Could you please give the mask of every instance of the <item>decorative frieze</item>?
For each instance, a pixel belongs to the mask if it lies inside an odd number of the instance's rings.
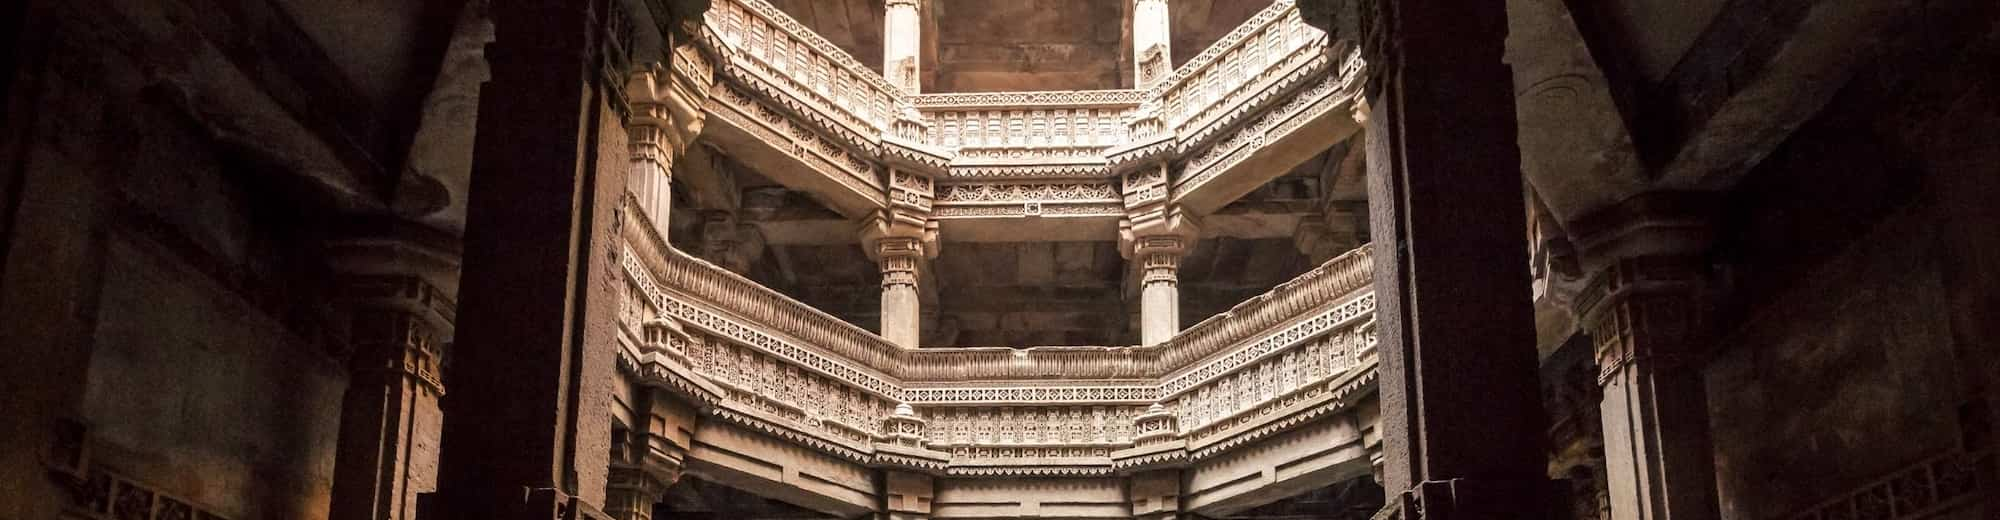
[[[1030,182],[1009,183],[992,182],[939,185],[936,216],[943,218],[1049,216],[1115,216],[1123,213],[1117,204],[1119,197],[1115,186],[1107,182]]]

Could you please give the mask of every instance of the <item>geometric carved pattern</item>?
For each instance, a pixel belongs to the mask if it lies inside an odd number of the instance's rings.
[[[1953,452],[1922,461],[1842,496],[1816,505],[1790,518],[1794,520],[1848,520],[1871,519],[1898,520],[1928,518],[1971,502],[1980,493],[1979,469],[1992,454],[1985,452]]]
[[[151,487],[108,472],[101,468],[92,468],[87,477],[73,485],[70,505],[64,510],[71,516],[96,520],[222,520],[220,515],[179,498],[162,493]]]

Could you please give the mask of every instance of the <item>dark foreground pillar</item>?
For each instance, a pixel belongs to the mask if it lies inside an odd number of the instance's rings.
[[[594,518],[605,499],[610,440],[609,408],[613,381],[617,275],[609,245],[629,163],[620,94],[626,60],[616,35],[626,24],[616,2],[605,0],[494,0],[491,4],[497,39],[486,49],[493,77],[482,89],[465,236],[452,392],[445,397],[439,507],[429,519],[513,519]]]
[[[1524,206],[1510,68],[1502,60],[1507,23],[1504,2],[1467,2],[1448,0],[1385,0],[1363,10],[1373,77],[1367,116],[1368,173],[1381,347],[1381,396],[1385,453],[1384,482],[1393,509],[1402,503],[1404,518],[1446,519],[1547,517],[1543,419],[1538,394]]]

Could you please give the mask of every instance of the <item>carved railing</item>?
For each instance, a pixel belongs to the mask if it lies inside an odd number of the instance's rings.
[[[792,106],[811,117],[840,126],[862,140],[879,140],[879,136],[891,131],[900,106],[907,106],[894,86],[831,43],[763,0],[722,0],[714,3],[706,19],[708,28],[727,51],[725,73],[771,96],[800,102]]]
[[[875,160],[915,159],[953,177],[1110,177],[1111,165],[1133,149],[1154,150],[1162,140],[1177,156],[1215,149],[1211,142],[1258,114],[1278,107],[1303,86],[1331,75],[1359,75],[1357,69],[1333,67],[1327,34],[1304,23],[1292,0],[1278,0],[1183,66],[1142,90],[907,94],[763,0],[718,0],[705,19],[706,42],[719,56],[718,76],[746,91],[761,95]],[[1019,212],[966,210],[959,216],[1003,216]],[[882,144],[893,139],[917,152],[900,151]],[[1097,209],[1074,210],[1095,215]]]
[[[976,176],[987,171],[978,167],[1042,164],[1103,164],[1105,150],[1128,142],[1128,123],[1139,106],[1143,91],[1114,90],[1110,91],[1018,92],[971,94],[933,94],[918,96],[913,100],[931,130],[924,137],[925,144],[954,153],[954,172]],[[1081,172],[1100,173],[1096,170],[1077,170]]]
[[[1222,441],[1285,425],[1284,417],[1307,417],[1353,404],[1345,398],[1370,387],[1373,363],[1372,295],[1367,284],[1371,260],[1365,249],[1345,254],[1156,346],[906,349],[719,267],[667,247],[643,212],[622,212],[620,258],[627,284],[618,317],[628,344],[621,362],[628,374],[680,390],[721,417],[868,463],[897,404],[911,405],[926,425],[913,431],[934,454],[960,469],[1054,464],[1081,473],[1114,472],[1118,452],[1138,446],[1142,430],[1185,440],[1184,457],[1205,458],[1230,445]]]
[[[1328,42],[1325,32],[1305,24],[1292,0],[1278,0],[1176,70],[1149,93],[1149,98],[1158,100],[1161,119],[1185,140],[1198,140],[1227,124],[1271,89],[1306,76],[1302,70],[1323,68],[1328,58],[1325,48]]]

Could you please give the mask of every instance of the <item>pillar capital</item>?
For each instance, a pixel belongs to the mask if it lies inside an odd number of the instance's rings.
[[[1178,206],[1168,206],[1154,212],[1140,214],[1121,220],[1119,224],[1120,252],[1125,258],[1136,259],[1147,255],[1164,253],[1178,256],[1191,249],[1200,235],[1199,219]]]
[[[936,257],[940,251],[938,223],[921,215],[902,212],[885,211],[864,220],[857,231],[864,249],[870,258],[879,262],[889,257],[912,256],[928,259]]]

